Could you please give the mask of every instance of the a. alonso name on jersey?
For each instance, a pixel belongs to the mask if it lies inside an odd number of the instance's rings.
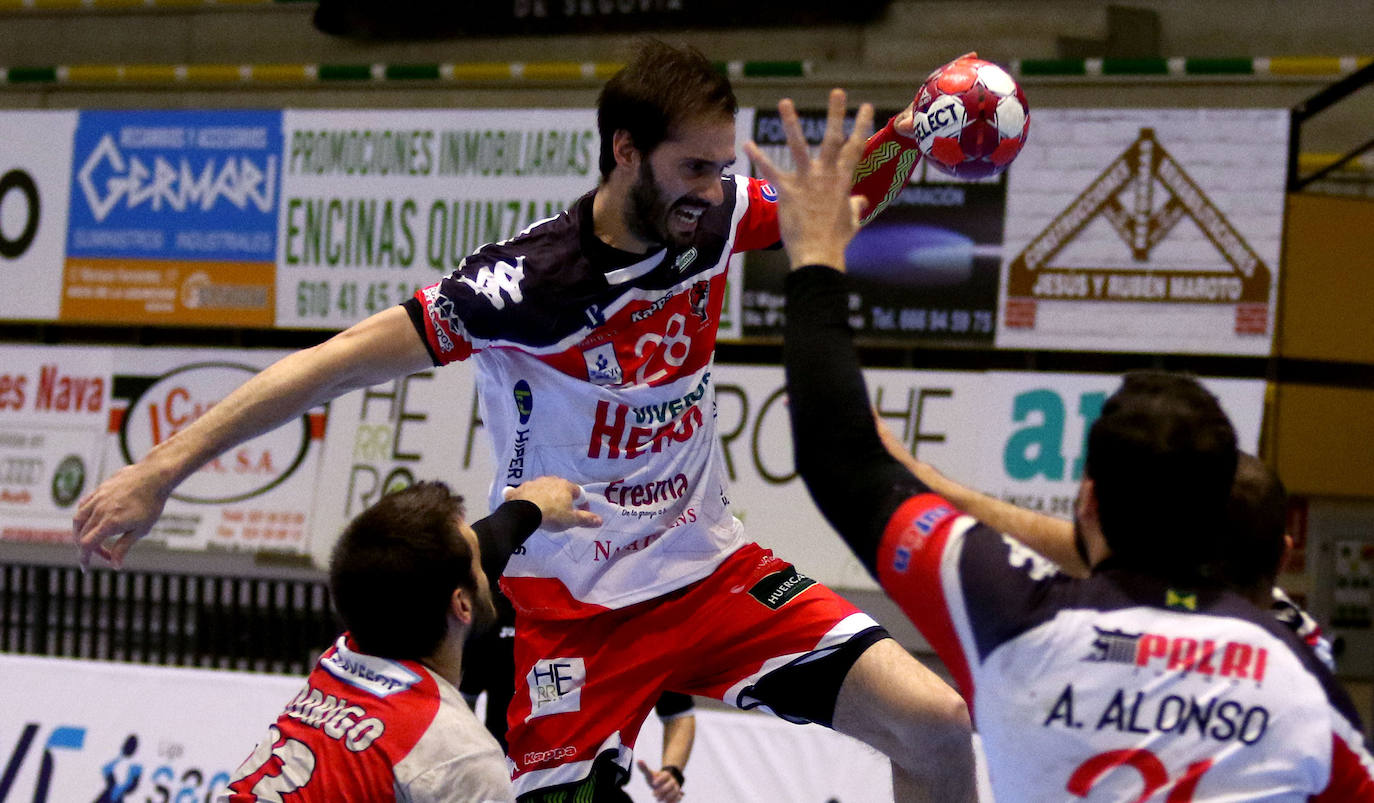
[[[1235,740],[1247,745],[1254,745],[1264,737],[1271,718],[1269,710],[1261,705],[1247,705],[1235,700],[1213,697],[1200,699],[1190,695],[1169,694],[1162,697],[1148,695],[1143,691],[1118,688],[1104,704],[1100,693],[1093,689],[1082,692],[1069,683],[1058,696],[1042,722],[1042,727],[1058,726],[1075,730],[1116,731],[1139,734],[1164,733],[1182,736],[1192,733],[1197,737],[1222,742]]]

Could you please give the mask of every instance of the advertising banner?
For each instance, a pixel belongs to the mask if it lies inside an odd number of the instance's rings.
[[[470,365],[460,362],[341,396],[331,403],[313,518],[315,535],[310,549],[317,566],[327,565],[328,555],[346,523],[385,493],[423,480],[442,480],[463,497],[469,522],[487,514],[487,494],[494,476],[490,442],[483,425],[475,388],[475,373]]]
[[[1083,476],[1088,431],[1101,412],[1102,403],[1120,386],[1120,375],[993,372],[986,375],[983,391],[987,396],[976,427],[982,442],[976,453],[980,455],[977,466],[957,466],[932,452],[928,461],[948,476],[1016,505],[1063,518],[1071,518],[1078,485]],[[1265,383],[1261,380],[1203,378],[1202,383],[1216,396],[1234,425],[1241,450],[1256,452],[1262,421]],[[916,443],[918,457],[926,461],[927,453]],[[974,427],[965,427],[961,435],[967,438]]]
[[[1121,384],[1118,375],[952,372],[876,369],[865,372],[871,398],[885,425],[922,460],[964,484],[1037,511],[1068,517],[1081,475],[1085,436],[1107,396]],[[489,444],[476,399],[471,368],[461,363],[344,396],[332,403],[315,511],[316,535],[310,551],[321,566],[344,524],[385,491],[422,479],[441,479],[466,497],[470,520],[487,514],[486,497],[494,476]],[[870,589],[877,586],[817,511],[795,471],[783,372],[779,367],[720,365],[714,370],[716,424],[731,484],[730,497],[735,512],[745,523],[748,536],[793,561],[809,576],[836,587]],[[1203,382],[1218,396],[1236,426],[1242,448],[1253,451],[1258,441],[1264,394],[1263,381],[1207,379]]]
[[[0,320],[56,320],[61,292],[61,278],[67,223],[68,187],[71,171],[71,144],[77,121],[76,111],[0,111],[0,222],[0,307]]]
[[[63,320],[104,323],[209,325],[270,327],[273,323],[277,216],[282,146],[280,111],[82,111],[76,131],[70,183],[70,208],[61,313]]]
[[[512,237],[535,222],[557,214],[595,186],[600,172],[594,109],[524,110],[398,110],[287,111],[282,212],[279,233],[276,325],[291,328],[342,328],[401,301],[455,269],[478,246]]]
[[[1037,109],[1030,140],[1010,173],[997,347],[1008,348],[1266,355],[1272,342],[1283,217],[1289,112],[1273,109]]]
[[[72,541],[72,519],[78,499],[93,488],[98,475],[105,427],[110,415],[112,351],[105,348],[64,348],[0,345],[0,541],[67,543]]]
[[[228,451],[179,484],[147,539],[180,549],[224,548],[307,553],[312,529],[311,515],[325,425],[325,412],[319,408]],[[112,406],[104,449],[103,477],[133,462],[189,424],[233,390],[287,352],[235,350],[121,349],[115,355]]]
[[[0,781],[0,800],[64,803],[79,801],[137,802],[152,801],[211,801],[226,787],[235,768],[250,755],[272,721],[303,684],[302,678],[221,671],[141,666],[117,663],[6,655],[0,654],[0,674],[7,680],[0,694],[0,754],[6,762]]]
[[[960,181],[919,163],[907,186],[894,198],[887,209],[858,233],[846,252],[847,272],[851,278],[851,324],[862,339],[914,345],[990,346],[993,342],[1006,190],[1006,176],[983,181]],[[783,281],[789,269],[786,254],[781,251],[754,251],[745,257],[741,296],[742,334],[746,337],[781,338],[785,312]],[[758,110],[752,126],[754,139],[776,164],[791,166],[791,158],[776,110]],[[824,132],[826,113],[823,109],[800,112],[808,141],[817,146]],[[878,111],[875,125],[883,125],[896,111]]]
[[[302,688],[304,678],[238,672],[143,666],[106,662],[0,655],[0,675],[7,679],[0,693],[0,767],[0,800],[40,803],[197,803],[214,801],[287,703]],[[795,725],[765,714],[697,709],[697,739],[688,773],[694,796],[706,801],[804,800],[891,801],[891,783],[887,758],[860,742],[818,725]],[[650,717],[638,740],[641,756],[657,767],[662,730],[656,717]],[[627,792],[634,801],[654,801],[638,772]]]

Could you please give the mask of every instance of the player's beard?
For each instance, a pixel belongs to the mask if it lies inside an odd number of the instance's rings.
[[[484,583],[480,583],[477,587],[474,596],[473,619],[469,634],[469,638],[482,635],[489,631],[498,619],[498,613],[489,587]]]
[[[1073,532],[1074,546],[1077,553],[1085,566],[1091,569],[1092,567],[1089,558],[1089,552],[1087,543],[1080,520],[1075,514],[1073,521]]]
[[[682,249],[691,244],[695,238],[696,228],[685,234],[673,231],[668,221],[677,208],[687,206],[700,207],[704,210],[710,206],[708,202],[685,196],[670,202],[659,186],[647,155],[642,161],[638,177],[630,189],[629,199],[630,203],[626,223],[631,232],[641,240]]]

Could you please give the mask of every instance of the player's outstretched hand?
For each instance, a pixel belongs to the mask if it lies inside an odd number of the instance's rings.
[[[122,567],[125,556],[137,540],[148,534],[162,512],[169,494],[141,463],[124,467],[106,479],[91,493],[82,500],[73,519],[73,534],[78,546],[80,566],[88,569],[93,556],[98,556],[116,568]]]
[[[638,760],[637,765],[651,789],[657,801],[665,803],[675,803],[681,800],[684,794],[675,777],[669,772],[651,769],[645,761]]]
[[[521,499],[532,502],[540,508],[542,515],[541,529],[558,532],[575,527],[599,527],[602,523],[601,517],[588,509],[588,502],[580,485],[559,477],[543,476],[515,486],[505,488],[503,495],[506,500]]]
[[[826,131],[817,155],[812,159],[793,102],[789,99],[780,100],[778,108],[795,168],[791,171],[783,170],[773,163],[753,141],[746,143],[746,150],[760,174],[778,192],[780,233],[793,268],[822,263],[843,271],[845,248],[859,228],[865,202],[861,197],[850,195],[855,169],[873,125],[873,110],[871,104],[863,104],[859,109],[852,134],[847,139],[844,134],[846,94],[840,88],[830,92]]]

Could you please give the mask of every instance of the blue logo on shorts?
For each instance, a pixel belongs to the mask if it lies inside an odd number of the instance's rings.
[[[516,408],[519,418],[519,423],[523,425],[527,424],[532,414],[532,391],[527,381],[522,379],[515,384],[513,391]]]

